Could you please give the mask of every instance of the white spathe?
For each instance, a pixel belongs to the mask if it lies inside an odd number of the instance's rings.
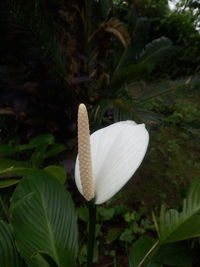
[[[93,177],[95,193],[95,204],[101,204],[108,200],[118,192],[127,182],[133,175],[142,162],[146,152],[149,140],[149,135],[144,124],[137,124],[132,121],[121,121],[99,130],[95,132],[90,136],[92,161]],[[77,187],[81,194],[83,194],[80,178],[78,155],[77,158],[75,168],[75,179]]]

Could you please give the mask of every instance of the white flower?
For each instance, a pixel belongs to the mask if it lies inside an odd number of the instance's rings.
[[[90,136],[91,152],[91,159],[92,179],[91,188],[95,192],[91,195],[95,197],[95,204],[102,204],[116,194],[127,182],[133,175],[142,162],[146,152],[149,140],[149,135],[144,124],[137,124],[132,121],[121,121],[99,130],[95,132]],[[78,155],[77,158],[75,168],[75,179],[78,189],[83,196],[85,196],[84,189],[84,183],[80,174],[79,161]],[[84,197],[89,200],[93,197]],[[79,128],[79,135],[81,134]],[[82,105],[82,108],[86,106]],[[82,156],[83,159],[86,158]],[[84,165],[83,161],[82,165]]]

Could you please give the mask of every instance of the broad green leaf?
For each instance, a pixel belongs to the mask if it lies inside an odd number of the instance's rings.
[[[38,147],[37,148],[32,155],[31,158],[32,165],[37,168],[41,167],[42,164],[46,157],[45,156],[47,150],[48,144],[43,144]]]
[[[15,245],[14,239],[12,233],[10,225],[5,222],[1,220],[0,223],[0,265],[3,267],[20,267],[24,266],[22,260],[17,252]]]
[[[53,135],[49,134],[42,134],[44,135],[40,135],[34,138],[27,144],[21,145],[19,148],[21,151],[31,149],[36,148],[44,144],[53,144],[55,143],[55,139]]]
[[[162,245],[157,252],[153,259],[155,261],[168,266],[178,266],[182,267],[187,266],[192,266],[193,257],[193,253],[189,243],[186,241],[184,242],[179,242]]]
[[[31,159],[33,166],[38,167],[40,167],[45,159],[49,157],[51,157],[57,155],[62,152],[66,149],[65,145],[61,144],[51,144],[53,145],[45,144],[41,144],[41,145],[37,147],[37,148],[32,155]]]
[[[31,168],[30,164],[22,161],[17,161],[4,158],[0,158],[0,188],[8,187],[13,185],[19,182],[22,176],[26,174]]]
[[[38,267],[37,263],[33,257],[38,254],[46,255],[52,258],[59,267],[74,266],[77,253],[77,219],[73,202],[69,194],[59,182],[46,172],[37,170],[38,171],[33,171],[23,179],[17,187],[12,199],[11,206],[11,221],[16,242],[21,254],[30,266]]]
[[[50,174],[57,179],[58,179],[61,184],[64,184],[66,180],[67,176],[66,178],[66,172],[64,168],[60,166],[52,165],[49,166],[44,169],[44,170]]]
[[[151,256],[156,249],[158,243],[153,239],[147,236],[143,236],[133,244],[130,250],[129,259],[129,267],[141,267],[139,266],[146,267],[162,267],[162,265],[158,263],[154,262],[150,260],[148,262],[148,258],[147,255]],[[142,263],[143,261],[143,265]],[[145,266],[144,264],[145,262]]]
[[[192,184],[189,193],[187,197],[183,202],[183,208],[181,212],[172,209],[166,211],[164,207],[161,208],[160,221],[158,228],[159,239],[161,243],[168,243],[187,239],[200,236],[200,216],[198,215],[200,211],[200,179],[196,179]]]
[[[18,171],[22,170],[30,168],[31,166],[28,162],[22,161],[17,161],[5,158],[0,158],[0,174],[7,172],[11,173],[15,174],[13,173],[17,174]]]
[[[53,266],[57,267],[57,265],[55,263],[50,257],[45,259],[45,257],[46,255],[37,254],[32,257],[37,263],[37,266],[40,267],[55,267]]]
[[[6,178],[5,180],[1,180],[1,177],[0,179],[0,188],[4,188],[9,187],[18,183],[19,183],[20,179],[21,178],[16,179],[18,178],[8,178],[10,179]]]
[[[51,157],[57,155],[62,152],[66,150],[66,148],[64,144],[62,144],[56,143],[58,144],[53,144],[48,150],[45,154],[45,158]]]

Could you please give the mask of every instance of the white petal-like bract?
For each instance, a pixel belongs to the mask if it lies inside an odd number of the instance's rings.
[[[94,132],[91,136],[91,150],[93,171],[93,175],[95,194],[95,204],[102,204],[116,194],[127,182],[133,175],[141,163],[146,152],[149,140],[149,135],[144,124],[137,124],[132,121],[121,121],[123,122],[118,122]],[[75,171],[75,178],[78,189],[82,194],[79,169],[79,161],[77,156]]]

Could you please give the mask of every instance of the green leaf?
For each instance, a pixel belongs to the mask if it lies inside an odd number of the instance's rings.
[[[32,167],[28,163],[21,161],[17,161],[4,158],[0,158],[0,188],[8,187],[13,185],[19,182],[22,176],[26,174],[31,168]]]
[[[37,148],[32,155],[31,158],[32,165],[37,168],[41,167],[41,166],[43,162],[46,157],[45,156],[47,150],[48,144],[43,144],[38,147]]]
[[[48,255],[42,254],[44,255],[38,254],[37,254],[33,256],[33,259],[37,262],[37,266],[40,267],[57,267],[56,263],[49,257],[46,256]]]
[[[109,228],[107,235],[106,234],[106,239],[107,243],[111,243],[117,239],[120,235],[122,231],[120,228],[111,228],[110,230]]]
[[[11,173],[15,174],[20,173],[21,175],[21,171],[22,169],[22,173],[24,169],[28,169],[32,166],[27,162],[23,161],[17,161],[5,158],[0,158],[0,174],[5,173]]]
[[[133,232],[129,229],[128,228],[124,230],[124,231],[120,236],[120,240],[126,242],[131,243],[133,241],[134,237]]]
[[[1,146],[0,144],[0,155],[3,156],[11,156],[15,155],[16,151],[16,148],[6,144],[2,144]]]
[[[160,221],[159,225],[158,230],[159,239],[161,243],[166,243],[178,241],[200,236],[200,217],[198,214],[200,211],[200,179],[196,179],[192,184],[189,193],[187,197],[183,202],[183,208],[181,213],[176,210],[172,209],[166,211],[164,207],[161,208]]]
[[[46,143],[39,145],[34,152],[31,157],[31,159],[33,166],[38,167],[40,167],[45,159],[49,157],[55,156],[56,155],[64,151],[67,148],[62,144],[56,144],[50,145]]]
[[[0,188],[4,188],[9,187],[18,183],[19,183],[20,179],[21,178],[8,178],[10,179],[6,178],[5,180],[0,180]]]
[[[187,266],[192,266],[193,257],[192,250],[187,241],[183,242],[179,242],[168,244],[161,246],[154,257],[154,261],[163,264],[170,266],[182,266],[180,267]]]
[[[97,210],[100,215],[102,216],[104,221],[107,221],[112,219],[115,213],[115,209],[113,208],[98,207],[98,210]]]
[[[66,148],[64,144],[63,144],[55,143],[57,144],[53,144],[51,148],[45,153],[45,158],[51,157],[57,155],[62,152],[66,150]]]
[[[51,134],[42,134],[44,135],[40,135],[32,139],[29,143],[30,144],[24,145],[24,150],[25,148],[28,149],[35,148],[41,146],[39,145],[48,144],[53,144],[55,143],[55,139],[53,135]]]
[[[40,135],[34,138],[27,144],[20,145],[18,146],[18,150],[21,151],[33,149],[40,147],[40,146],[45,144],[46,145],[50,145],[55,143],[55,139],[53,135],[49,134],[42,134],[44,135]]]
[[[77,212],[79,219],[85,222],[88,222],[89,218],[89,214],[88,209],[86,206],[82,206],[78,208],[77,207]]]
[[[129,259],[129,267],[137,267],[141,266],[150,267],[162,267],[162,265],[158,263],[156,263],[150,260],[144,265],[140,265],[142,262],[146,257],[149,253],[149,257],[151,255],[151,251],[153,252],[156,248],[157,242],[153,239],[147,236],[143,236],[133,244],[130,250]]]
[[[38,171],[33,171],[23,179],[17,188],[13,196],[11,204],[11,221],[16,242],[21,254],[30,266],[38,267],[37,263],[34,258],[34,255],[40,254],[50,256],[59,267],[74,266],[77,253],[77,219],[73,202],[69,194],[59,182],[46,172],[37,170]]]
[[[22,267],[23,265],[22,261],[18,254],[16,249],[14,240],[11,229],[10,225],[5,222],[1,220],[0,223],[0,263],[2,267]]]
[[[52,165],[49,166],[44,169],[44,170],[54,177],[55,178],[62,184],[64,184],[66,180],[66,173],[64,168],[60,166]]]

